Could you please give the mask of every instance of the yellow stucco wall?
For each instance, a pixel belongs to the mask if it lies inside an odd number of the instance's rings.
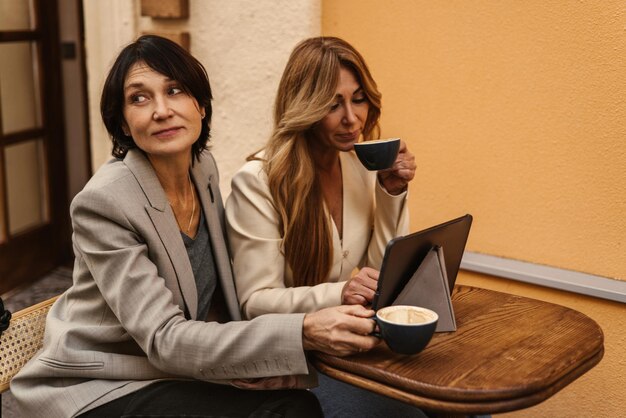
[[[357,47],[365,57],[383,95],[382,135],[403,137],[417,158],[418,172],[411,186],[410,206],[413,231],[469,212],[475,216],[467,250],[594,274],[626,281],[626,6],[622,0],[586,1],[478,1],[322,0],[322,34],[343,37]],[[515,416],[622,416],[626,398],[626,305],[464,272],[459,281],[541,299],[572,307],[594,318],[604,329],[606,355],[598,366],[542,405],[511,414]]]
[[[620,0],[574,2],[570,1],[420,1],[328,0],[323,2],[323,34],[344,36],[364,54],[383,93],[383,136],[403,136],[418,159],[419,169],[411,197],[413,226],[418,228],[468,212],[476,217],[468,246],[470,250],[615,278],[626,279],[626,145],[626,5]]]

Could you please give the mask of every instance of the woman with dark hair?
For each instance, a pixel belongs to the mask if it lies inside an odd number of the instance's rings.
[[[102,118],[113,141],[113,159],[102,166],[71,204],[75,261],[72,287],[57,300],[47,318],[43,349],[13,379],[11,388],[25,416],[67,417],[162,416],[321,416],[320,406],[314,396],[301,388],[314,384],[303,350],[317,350],[343,355],[370,349],[379,341],[370,335],[374,327],[373,312],[360,306],[329,309],[311,314],[269,315],[250,321],[241,321],[223,229],[223,210],[216,164],[206,147],[210,132],[211,90],[205,70],[199,62],[175,43],[157,36],[143,36],[122,50],[105,81],[101,103]]]

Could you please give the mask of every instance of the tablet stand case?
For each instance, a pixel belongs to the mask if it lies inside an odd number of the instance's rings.
[[[407,283],[392,305],[405,305],[420,306],[434,311],[438,314],[439,318],[437,325],[436,332],[448,332],[457,330],[450,294],[442,247],[433,247],[428,253],[411,278]]]

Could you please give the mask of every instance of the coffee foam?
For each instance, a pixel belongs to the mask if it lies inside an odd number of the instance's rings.
[[[436,319],[431,313],[417,309],[405,308],[399,308],[395,309],[388,309],[379,313],[379,317],[389,322],[404,324],[422,324],[431,322]]]

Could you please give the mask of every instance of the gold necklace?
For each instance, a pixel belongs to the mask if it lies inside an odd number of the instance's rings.
[[[195,195],[190,177],[190,175],[188,175],[188,179],[190,188],[190,191],[192,195],[192,210],[190,218],[188,223],[187,230],[187,236],[189,233],[190,229],[195,213]]]
[[[189,236],[189,234],[194,217],[195,213],[195,196],[191,179],[188,173],[188,178],[189,190],[192,196],[192,209],[190,217],[185,231]],[[175,218],[177,222],[180,229],[183,230],[183,226],[180,221],[174,209],[174,205],[170,202],[169,203],[173,210]],[[186,204],[183,208],[186,208]]]

